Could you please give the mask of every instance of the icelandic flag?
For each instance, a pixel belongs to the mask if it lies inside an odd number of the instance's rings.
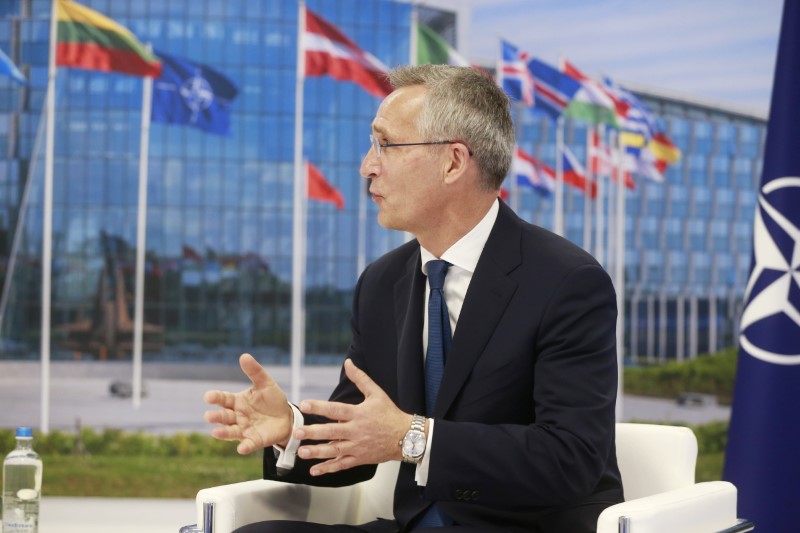
[[[153,122],[193,126],[210,133],[228,136],[230,128],[230,104],[238,93],[238,89],[227,77],[205,65],[159,52],[155,52],[163,64],[161,77],[154,79],[151,118]]]
[[[512,162],[511,173],[514,177],[518,185],[532,188],[538,192],[544,197],[549,197],[554,189],[554,172],[539,162],[538,160],[524,151],[516,145]]]
[[[27,80],[19,69],[7,55],[0,49],[0,75],[5,75],[10,77],[19,83],[23,84],[27,84]]]
[[[738,490],[738,515],[754,522],[758,531],[781,533],[796,532],[800,523],[800,375],[800,154],[797,150],[797,140],[800,136],[800,24],[800,2],[786,1],[784,6],[765,148],[762,176],[754,223],[751,274],[745,290],[739,337],[739,357],[723,478],[734,483]]]
[[[522,102],[525,106],[530,107],[534,105],[534,85],[533,78],[526,66],[525,62],[527,54],[519,51],[517,47],[504,40],[501,40],[501,58],[497,69],[498,83],[512,100]]]
[[[555,121],[570,103],[574,95],[581,87],[580,82],[549,65],[537,59],[531,59],[528,63],[528,69],[532,75],[537,96],[534,109],[545,113]]]

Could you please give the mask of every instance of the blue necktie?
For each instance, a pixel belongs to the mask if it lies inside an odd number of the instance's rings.
[[[444,280],[450,264],[443,260],[432,260],[427,263],[428,280],[430,287],[430,292],[428,306],[428,344],[425,365],[425,385],[426,415],[432,416],[444,370],[445,359],[451,343],[451,332],[449,315],[443,293]],[[417,524],[414,529],[440,527],[453,524],[452,520],[441,512],[436,504],[432,504]]]
[[[450,320],[443,292],[444,280],[450,264],[443,260],[432,260],[427,263],[427,269],[430,292],[428,306],[428,344],[425,365],[426,415],[432,416],[444,370],[446,356],[451,340]]]

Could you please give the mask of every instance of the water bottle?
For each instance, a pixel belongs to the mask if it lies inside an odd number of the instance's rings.
[[[42,472],[42,462],[40,456],[32,449],[32,430],[28,427],[21,427],[16,430],[16,448],[7,455],[3,463],[3,504],[2,515],[3,533],[38,533],[39,508],[41,492]]]

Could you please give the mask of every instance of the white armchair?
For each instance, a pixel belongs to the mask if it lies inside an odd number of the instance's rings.
[[[695,466],[697,454],[697,441],[691,430],[684,427],[621,423],[616,425],[616,447],[626,501],[608,508],[599,516],[597,533],[712,533],[729,533],[751,531],[754,524],[736,518],[736,489],[731,483],[718,481],[695,484]],[[197,524],[181,528],[181,533],[230,533],[237,528],[253,522],[270,519],[288,519],[330,523],[365,523],[377,517],[392,517],[392,498],[399,462],[381,463],[373,479],[348,487],[324,488],[262,480],[251,481],[204,489],[198,492],[196,499]]]

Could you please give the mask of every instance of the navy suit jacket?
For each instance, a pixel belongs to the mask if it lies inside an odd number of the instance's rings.
[[[419,488],[414,481],[415,465],[402,464],[395,489],[394,517],[404,528],[433,501],[459,524],[516,531],[566,533],[593,532],[601,509],[624,500],[614,443],[617,382],[615,293],[608,275],[590,255],[561,237],[520,220],[502,201],[498,216],[473,275],[452,340],[434,414],[435,423],[427,485]],[[421,272],[419,244],[412,240],[377,260],[362,272],[354,296],[351,345],[347,355],[390,396],[400,409],[409,413],[425,413],[422,335],[426,279]],[[265,453],[265,477],[292,482],[332,486],[350,484],[371,477],[376,467],[369,465],[313,479],[308,473],[311,462],[298,459],[291,473],[278,477],[273,452]],[[357,404],[364,397],[343,374],[330,399]],[[319,421],[310,416],[305,423]]]

